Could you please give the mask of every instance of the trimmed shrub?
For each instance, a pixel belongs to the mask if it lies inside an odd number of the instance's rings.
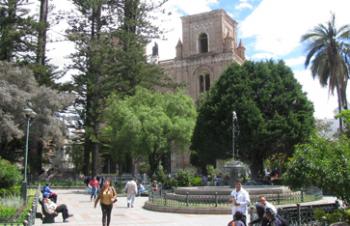
[[[8,189],[8,188],[12,187],[20,182],[22,177],[21,174],[21,173],[17,167],[13,164],[12,164],[8,161],[0,157],[0,188]]]

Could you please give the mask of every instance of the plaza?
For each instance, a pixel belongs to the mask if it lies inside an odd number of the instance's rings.
[[[231,215],[206,215],[184,214],[165,213],[149,211],[142,208],[142,207],[149,197],[137,197],[134,208],[127,208],[126,197],[119,197],[117,202],[113,207],[111,219],[111,226],[134,226],[138,225],[151,226],[193,226],[216,225],[226,225],[231,219]],[[101,220],[102,214],[99,205],[94,209],[93,204],[85,190],[72,189],[70,190],[55,190],[58,195],[58,204],[66,204],[70,213],[74,215],[74,216],[70,218],[68,223],[63,223],[61,215],[55,218],[55,223],[50,224],[56,226],[65,226],[69,225],[74,226],[78,225],[91,226],[101,225]],[[37,218],[35,222],[35,226],[44,225],[41,220]],[[41,212],[41,207],[38,205],[38,212]]]

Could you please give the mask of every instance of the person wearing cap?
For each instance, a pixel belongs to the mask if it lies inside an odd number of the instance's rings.
[[[42,191],[43,197],[47,197],[53,201],[53,202],[57,203],[57,194],[51,190],[50,186],[49,188],[49,183],[46,183],[44,187],[43,185]]]
[[[234,184],[235,188],[231,193],[230,196],[231,196],[229,201],[233,204],[232,209],[232,214],[234,218],[236,212],[238,212],[242,213],[242,220],[245,225],[247,225],[248,205],[249,207],[250,201],[249,193],[243,188],[240,180],[236,180]]]

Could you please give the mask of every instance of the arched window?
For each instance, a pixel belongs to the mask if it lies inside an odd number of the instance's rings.
[[[210,88],[210,78],[209,74],[206,74],[205,77],[205,91],[208,91]]]
[[[204,74],[206,75],[200,75],[199,78],[199,89],[200,93],[205,92],[203,91],[208,91],[210,88],[210,75],[208,74]]]
[[[208,38],[207,34],[203,33],[202,32],[199,36],[199,51],[200,53],[204,53],[208,52]]]
[[[201,94],[204,90],[204,79],[203,75],[200,75],[199,78],[199,84],[200,92]]]

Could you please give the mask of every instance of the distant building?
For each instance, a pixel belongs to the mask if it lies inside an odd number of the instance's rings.
[[[245,48],[241,41],[237,41],[237,22],[230,17],[223,9],[182,17],[182,42],[180,39],[176,46],[176,57],[170,60],[158,61],[158,45],[154,45],[152,53],[152,61],[159,64],[166,72],[171,79],[177,83],[184,85],[188,94],[192,97],[194,101],[197,101],[202,93],[209,90],[210,88],[228,66],[234,62],[241,64],[245,61]],[[171,171],[175,173],[177,169],[187,167],[190,163],[190,152],[172,151],[171,158]]]
[[[185,85],[188,93],[194,100],[198,100],[200,94],[208,90],[211,86],[220,76],[227,67],[234,62],[241,64],[245,61],[245,48],[241,41],[237,41],[237,22],[232,19],[224,10],[220,9],[209,12],[186,16],[182,17],[182,42],[180,39],[176,46],[176,55],[175,59],[160,61],[158,63],[175,82]],[[155,46],[152,55],[158,54],[158,46]]]

